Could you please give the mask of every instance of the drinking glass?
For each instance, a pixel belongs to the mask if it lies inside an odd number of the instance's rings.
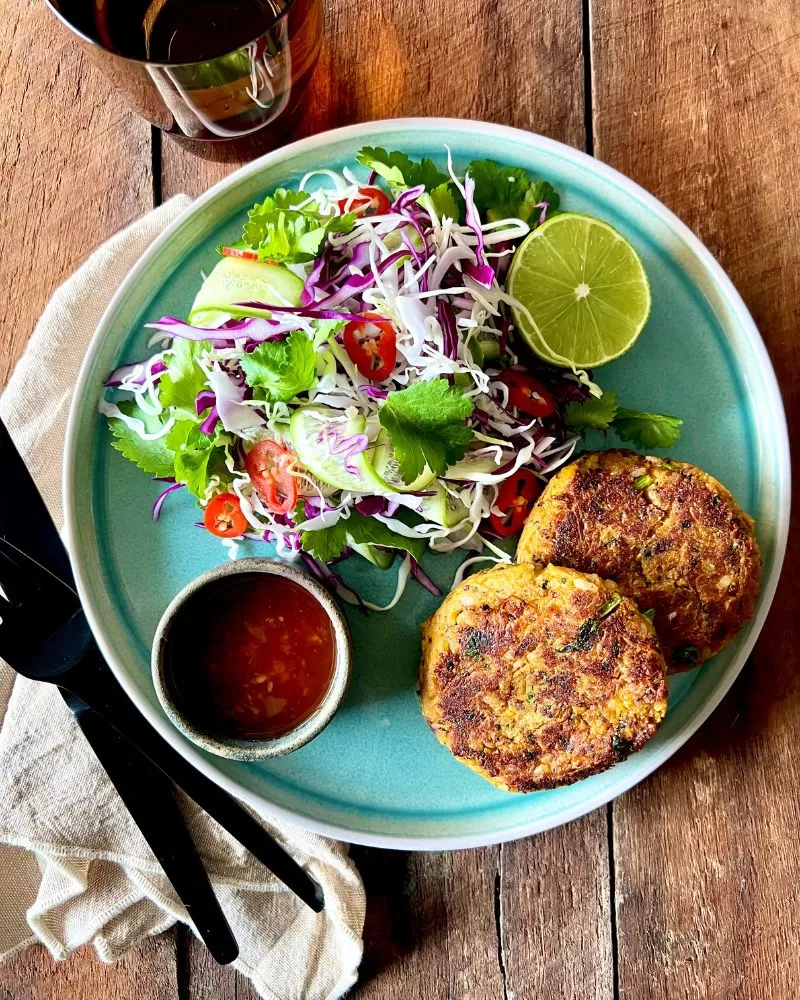
[[[61,21],[73,32],[116,89],[137,113],[168,134],[196,141],[221,142],[249,136],[271,125],[278,132],[287,130],[314,69],[320,51],[323,17],[321,0],[206,0],[205,4],[194,0],[45,0]]]

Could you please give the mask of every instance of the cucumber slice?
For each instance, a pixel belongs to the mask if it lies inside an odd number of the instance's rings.
[[[485,367],[490,361],[497,359],[500,355],[500,346],[498,337],[485,331],[481,331],[468,343],[467,348],[470,351],[473,362],[481,368]]]
[[[468,507],[458,498],[453,496],[437,483],[434,488],[434,496],[424,498],[419,511],[426,520],[451,528],[463,521],[468,515]]]
[[[399,493],[423,490],[436,480],[436,475],[427,467],[417,479],[410,484],[405,483],[399,471],[399,466],[388,435],[385,430],[381,430],[376,439],[375,446],[370,454],[370,461],[375,472],[384,482],[384,492]]]
[[[365,431],[366,421],[360,414],[343,422],[341,412],[329,407],[311,405],[298,408],[290,418],[289,435],[298,458],[311,474],[330,486],[355,493],[383,494],[387,492],[386,483],[375,473],[365,451],[352,457],[348,463],[356,470],[353,474],[345,468],[345,458],[331,453],[331,443]]]
[[[230,314],[225,308],[236,303],[255,301],[298,306],[303,288],[303,281],[284,266],[237,258],[222,257],[204,282],[196,296],[188,317],[190,323],[198,326],[209,325]]]
[[[337,492],[336,488],[314,476],[308,469],[305,469],[305,478],[298,481],[299,496],[303,499],[309,498],[314,499],[318,498],[320,495],[327,498]]]
[[[499,467],[491,454],[477,454],[473,452],[467,452],[463,459],[455,465],[448,468],[445,478],[460,481],[469,481],[475,473],[485,474],[492,474],[497,472]]]

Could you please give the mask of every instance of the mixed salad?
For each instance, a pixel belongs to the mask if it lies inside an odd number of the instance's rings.
[[[188,490],[202,510],[202,526],[225,542],[234,558],[243,538],[274,542],[279,555],[302,559],[345,600],[375,607],[348,588],[332,567],[351,554],[386,569],[401,555],[395,604],[409,577],[439,593],[420,565],[424,552],[466,551],[460,574],[476,559],[508,560],[501,541],[519,531],[547,476],[570,458],[584,429],[614,426],[620,436],[644,448],[674,443],[680,428],[676,418],[620,409],[613,393],[602,393],[588,372],[560,357],[557,365],[540,360],[519,333],[515,316],[526,315],[526,330],[536,326],[524,303],[512,297],[505,282],[515,252],[530,233],[559,211],[559,196],[549,183],[489,160],[476,160],[459,176],[447,154],[447,167],[377,148],[364,148],[351,169],[312,171],[293,190],[280,188],[251,209],[240,240],[219,248],[220,260],[202,282],[187,319],[166,316],[150,323],[152,356],[112,372],[101,405],[118,451],[165,485],[152,508],[156,519],[172,492]]]

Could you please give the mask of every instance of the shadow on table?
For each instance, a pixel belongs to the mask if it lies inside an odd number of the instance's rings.
[[[418,865],[411,853],[352,846],[351,855],[364,879],[367,897],[367,910],[364,935],[364,958],[359,975],[359,985],[363,988],[413,952],[418,953],[423,947],[426,953],[437,952],[438,938],[446,933],[445,913],[446,892],[424,892],[423,882],[437,881],[435,868],[443,880],[449,876],[451,862],[450,855],[444,851],[428,854]]]

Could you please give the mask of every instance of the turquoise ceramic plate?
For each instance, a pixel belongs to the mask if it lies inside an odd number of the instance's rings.
[[[76,391],[68,433],[65,488],[69,542],[83,602],[104,653],[132,699],[170,742],[211,778],[255,806],[321,832],[361,843],[420,848],[471,846],[511,839],[561,824],[615,797],[655,769],[703,722],[733,682],[763,625],[783,560],[789,509],[789,458],[784,414],[773,371],[754,323],[727,277],[691,232],[661,204],[629,180],[578,151],[537,136],[496,125],[429,119],[379,122],[334,131],[295,143],[242,169],[205,194],[156,241],[120,288],[91,343]],[[158,524],[150,520],[150,507],[159,487],[109,447],[109,436],[95,406],[104,376],[118,364],[140,358],[145,351],[144,323],[165,313],[185,315],[201,277],[216,262],[215,246],[237,238],[246,209],[277,185],[295,182],[311,167],[342,167],[364,143],[443,159],[447,142],[459,167],[478,155],[521,166],[558,186],[564,209],[595,214],[620,229],[639,250],[652,283],[653,315],[632,352],[598,372],[603,387],[618,390],[626,405],[680,414],[686,426],[674,456],[695,462],[722,480],[756,519],[766,568],[756,619],[727,650],[703,668],[672,683],[669,714],[657,737],[641,752],[603,774],[566,788],[523,796],[500,792],[454,760],[430,733],[420,714],[415,693],[419,623],[435,609],[435,599],[414,585],[389,615],[350,616],[355,642],[355,678],[345,704],[329,728],[310,745],[282,760],[248,765],[207,756],[183,739],[161,713],[150,679],[150,645],[158,619],[169,601],[187,582],[227,556],[218,542],[192,525],[198,516],[189,497],[172,495]],[[353,559],[346,569],[375,600],[387,599],[394,590],[394,571],[384,574]],[[428,560],[429,573],[445,587],[452,578],[453,561]]]

